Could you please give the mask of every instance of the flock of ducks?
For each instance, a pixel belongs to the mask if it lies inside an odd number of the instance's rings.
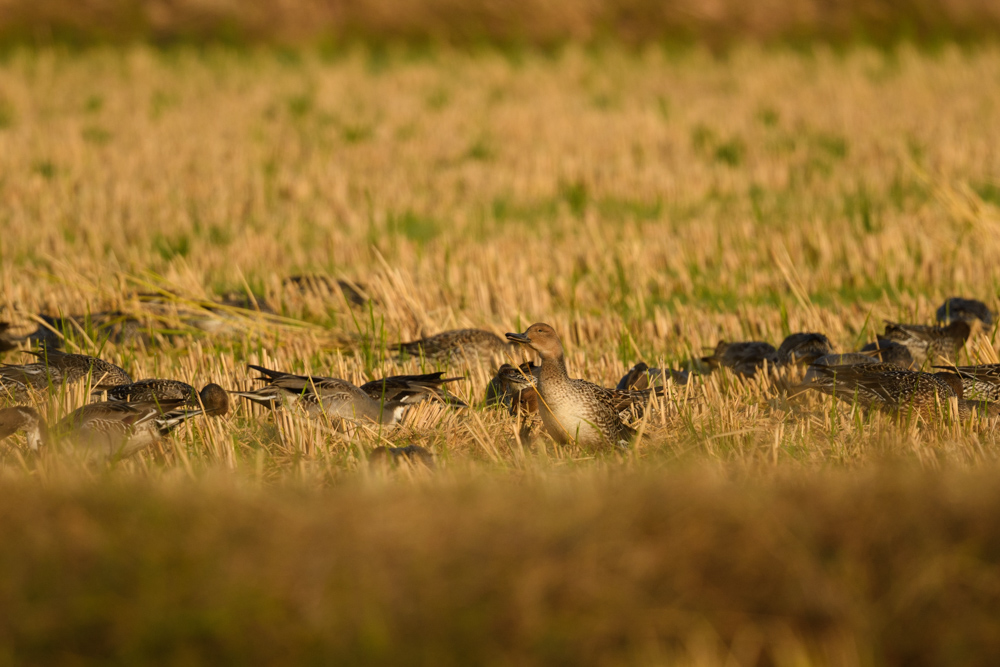
[[[518,348],[530,348],[541,363],[502,364],[488,386],[484,405],[502,407],[522,421],[521,437],[528,437],[537,421],[555,442],[590,447],[627,448],[642,435],[635,422],[669,383],[687,384],[692,378],[724,367],[740,378],[763,378],[793,396],[811,389],[835,396],[867,409],[915,416],[928,422],[940,419],[954,403],[959,420],[1000,416],[1000,365],[954,366],[957,355],[974,331],[992,326],[995,316],[983,302],[952,297],[937,311],[938,325],[888,323],[879,339],[856,352],[836,353],[825,334],[808,332],[792,333],[776,348],[765,341],[720,342],[711,355],[692,361],[684,369],[657,369],[639,361],[613,389],[569,376],[559,335],[551,325],[536,322],[521,333],[507,333],[504,338],[480,329],[454,330],[394,346],[398,353],[440,363],[505,358]],[[103,459],[119,459],[143,450],[195,417],[220,417],[229,413],[231,395],[274,409],[301,409],[311,416],[392,427],[402,419],[407,408],[427,399],[455,408],[470,407],[448,391],[449,385],[464,378],[435,373],[391,376],[357,386],[340,378],[299,375],[252,365],[261,385],[255,389],[228,391],[216,384],[206,384],[199,392],[183,381],[156,378],[134,381],[123,368],[97,357],[66,353],[47,345],[36,351],[22,350],[36,359],[28,364],[0,366],[0,397],[20,404],[0,409],[0,439],[23,430],[29,449],[37,451],[52,443],[72,447]],[[96,399],[49,426],[31,403],[53,389],[86,381]],[[415,445],[404,447],[379,447],[372,453],[372,460],[404,459],[431,464],[427,451]]]

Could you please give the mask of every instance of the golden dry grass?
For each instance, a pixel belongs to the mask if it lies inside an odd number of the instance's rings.
[[[137,377],[161,376],[236,388],[250,385],[246,362],[360,380],[420,368],[418,360],[395,362],[386,345],[437,330],[473,326],[503,333],[542,319],[562,333],[572,374],[612,386],[636,359],[675,365],[724,339],[764,338],[776,344],[791,330],[823,331],[845,352],[873,338],[883,318],[928,321],[943,298],[961,294],[996,304],[1000,225],[999,50],[792,52],[742,48],[719,60],[706,53],[567,49],[560,54],[350,51],[330,60],[315,52],[135,49],[74,53],[15,50],[0,66],[0,244],[3,317],[33,329],[30,315],[122,310],[158,332],[147,346],[76,335],[67,345],[122,363]],[[298,544],[312,534],[273,516],[257,525],[248,517],[270,501],[297,510],[276,488],[306,489],[302,514],[324,522],[323,504],[350,515],[352,493],[365,497],[356,526],[388,525],[379,539],[361,530],[346,572],[368,572],[351,595],[371,596],[372,627],[336,626],[362,644],[311,644],[330,620],[329,599],[280,601],[311,582],[283,579],[245,627],[228,625],[243,593],[204,608],[206,646],[192,641],[191,660],[243,656],[238,638],[275,622],[282,633],[260,636],[265,658],[288,642],[317,655],[391,661],[414,642],[424,650],[412,662],[432,662],[453,646],[471,662],[516,662],[526,659],[607,662],[721,664],[740,641],[766,645],[769,664],[910,664],[921,636],[881,641],[896,616],[874,602],[844,625],[808,627],[809,609],[781,608],[793,621],[742,625],[715,615],[728,602],[738,615],[758,604],[735,593],[769,562],[762,554],[741,570],[738,545],[754,545],[778,524],[756,525],[746,510],[736,522],[753,533],[737,543],[710,540],[689,553],[676,543],[647,556],[654,572],[713,553],[731,586],[712,588],[709,575],[678,574],[656,605],[704,591],[711,604],[635,625],[626,593],[550,581],[534,568],[536,551],[557,550],[541,569],[584,564],[590,580],[609,567],[600,536],[643,558],[637,534],[612,528],[616,516],[640,526],[647,508],[689,501],[693,514],[674,517],[681,534],[702,523],[724,532],[726,515],[696,480],[720,476],[725,507],[736,508],[747,482],[761,514],[812,516],[797,504],[812,493],[842,514],[852,501],[841,468],[862,475],[858,493],[876,500],[882,484],[893,486],[886,508],[905,508],[909,536],[935,530],[934,512],[957,486],[972,505],[988,500],[997,452],[997,427],[946,423],[931,427],[863,416],[813,396],[789,400],[765,382],[744,384],[718,374],[672,391],[644,425],[652,441],[624,456],[516,441],[516,425],[503,413],[421,406],[395,431],[361,430],[348,436],[294,414],[273,416],[245,405],[223,420],[193,424],[156,450],[104,469],[64,456],[27,457],[14,439],[0,461],[9,508],[20,494],[38,507],[39,535],[77,504],[109,502],[129,522],[131,503],[155,515],[130,538],[140,542],[160,529],[186,545],[183,523],[212,503],[235,518],[202,525],[210,545],[193,540],[184,558],[219,557],[245,576],[303,565],[280,550],[244,561],[237,554],[270,539]],[[481,563],[499,582],[525,582],[523,595],[594,600],[594,616],[549,617],[542,603],[472,609],[466,636],[458,598],[426,603],[443,635],[425,645],[408,633],[425,618],[398,590],[427,586]],[[901,595],[896,611],[948,588],[967,563],[933,560],[934,549],[957,549],[989,520],[960,504],[957,533],[909,552],[927,589]],[[226,329],[209,334],[191,326],[184,313],[221,293],[251,287],[281,315],[234,314]],[[376,300],[368,309],[284,287],[282,277],[316,271],[362,283]],[[421,444],[436,454],[439,470],[374,471],[363,462],[373,446]],[[537,539],[551,526],[568,525],[565,543],[534,542],[527,554],[495,534],[537,512]],[[118,550],[92,520],[65,520],[70,544],[100,544],[92,558],[114,571]],[[117,654],[128,628],[72,651],[134,662],[155,653],[155,638]],[[396,540],[429,563],[438,551],[448,558],[417,573],[388,561],[358,565]],[[877,539],[886,521],[873,499],[858,511],[863,545]],[[996,361],[995,329],[975,335],[962,360]],[[473,364],[457,393],[480,402],[491,368]],[[52,420],[87,399],[84,388],[72,388],[42,405]],[[816,586],[833,592],[884,572],[855,574],[866,558],[858,545],[844,579]],[[588,509],[569,512],[538,499],[566,492],[567,506],[612,503],[590,531]],[[976,658],[988,648],[970,621],[955,650]],[[87,608],[58,609],[42,628],[77,627]],[[157,288],[180,296],[156,308],[134,296]],[[44,567],[6,590],[10,600],[25,605],[19,585],[44,580]],[[800,479],[801,495],[774,491],[773,476]],[[798,569],[788,575],[808,599],[817,590]],[[829,539],[836,545],[855,538],[845,518]],[[138,577],[152,576],[165,552],[153,550]],[[801,562],[824,563],[825,550],[805,545]],[[963,598],[948,603],[979,619],[978,602]],[[47,564],[45,543],[16,553]],[[177,586],[212,600],[198,577]],[[913,477],[890,471],[911,467],[951,472]],[[934,606],[919,623],[947,620],[948,611]],[[310,618],[301,636],[282,634],[303,615]],[[995,566],[995,548],[968,557]],[[19,637],[25,626],[8,618],[2,629]],[[927,501],[917,479],[941,485]],[[643,487],[621,503],[613,502],[632,482]],[[773,543],[778,560],[788,547],[784,537]],[[101,614],[119,603],[101,598]]]

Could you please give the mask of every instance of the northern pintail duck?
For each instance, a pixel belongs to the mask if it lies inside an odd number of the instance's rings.
[[[798,332],[791,334],[785,338],[777,350],[777,363],[784,365],[803,364],[809,364],[821,357],[833,354],[834,350],[830,341],[824,334],[812,332]]]
[[[56,425],[54,430],[60,440],[68,442],[88,453],[105,458],[122,458],[130,456],[160,440],[185,421],[202,414],[220,416],[228,412],[228,397],[224,389],[213,384],[213,391],[202,392],[206,399],[204,407],[189,408],[186,401],[136,402],[112,401],[85,405],[66,416]]]
[[[960,366],[934,366],[936,368],[952,372],[958,375],[962,382],[965,397],[972,399],[983,399],[993,401],[1000,401],[1000,364],[982,364],[984,365]]]
[[[809,366],[801,384],[797,388],[808,388],[811,382],[823,382],[827,379],[827,375],[821,369],[813,367],[832,366],[848,366],[863,365],[868,366],[881,363],[873,357],[863,353],[854,352],[826,355],[815,359]]]
[[[521,404],[522,411],[532,412],[536,402],[531,391],[537,387],[541,366],[532,366],[529,361],[519,367],[514,367],[505,363],[498,372],[498,376],[505,379],[509,388],[514,394],[514,402]],[[640,417],[653,395],[663,396],[665,390],[661,385],[642,389],[603,388],[611,397],[616,408],[623,414],[634,411]]]
[[[458,329],[444,332],[417,340],[397,344],[394,348],[409,356],[444,361],[456,358],[474,359],[502,358],[515,347],[491,332],[478,329]]]
[[[519,439],[523,442],[530,442],[533,430],[540,421],[538,414],[538,395],[535,387],[541,367],[533,365],[529,360],[517,367],[510,364],[502,364],[494,377],[487,386],[485,405],[505,407],[510,415],[517,418],[519,422]]]
[[[561,342],[553,327],[543,323],[532,324],[524,333],[506,333],[507,339],[528,346],[541,356],[542,361],[536,386],[539,398],[539,410],[547,432],[558,442],[563,444],[575,442],[585,446],[598,446],[610,443],[618,447],[627,447],[637,433],[620,418],[618,403],[619,398],[615,392],[582,379],[570,379],[567,372]]]
[[[26,406],[15,406],[7,408],[0,409],[0,441],[19,431],[24,431],[29,448],[37,452],[46,440],[47,429],[44,418],[34,408]]]
[[[744,377],[753,378],[757,371],[765,366],[774,367],[778,361],[777,351],[770,343],[758,341],[737,342],[731,343],[721,340],[717,345],[712,355],[701,358],[712,368],[725,367]]]
[[[682,370],[651,368],[644,361],[639,361],[621,378],[615,389],[619,391],[642,391],[658,384],[662,385],[665,378],[670,380],[679,385],[686,385],[689,380],[691,370]]]
[[[368,458],[370,464],[375,465],[388,466],[392,464],[408,463],[412,465],[421,465],[430,469],[436,468],[433,455],[426,449],[418,445],[409,445],[401,447],[380,446],[373,449]]]
[[[928,359],[932,362],[940,358],[946,361],[953,361],[970,336],[971,328],[967,321],[954,321],[946,326],[932,326],[887,322],[882,338],[897,342],[907,347],[915,363],[921,367]]]
[[[978,401],[966,400],[961,380],[956,374],[947,372],[929,373],[901,369],[891,364],[880,364],[845,366],[813,366],[817,371],[817,375],[807,387],[848,400],[856,400],[859,405],[894,413],[906,413],[910,411],[932,421],[940,416],[942,406],[951,398],[958,399],[959,417],[964,420],[974,415],[993,417],[999,414],[997,405]]]
[[[256,380],[265,381],[266,385],[256,390],[231,392],[256,403],[273,407],[280,405],[292,406],[300,405],[311,417],[328,416],[357,421],[365,420],[386,425],[394,425],[399,421],[405,408],[427,397],[429,392],[421,389],[399,392],[393,400],[381,402],[373,398],[358,386],[339,378],[316,376],[302,376],[268,369],[254,365],[248,367],[263,374]]]
[[[383,401],[406,400],[423,393],[426,397],[454,407],[465,408],[468,404],[449,393],[445,387],[446,384],[460,381],[465,378],[459,377],[444,378],[442,372],[435,373],[391,376],[368,382],[358,387],[375,401]]]
[[[70,354],[50,349],[26,352],[38,357],[41,361],[22,365],[5,365],[0,368],[0,385],[12,390],[15,394],[18,389],[28,388],[41,391],[53,386],[73,384],[89,377],[95,391],[107,390],[120,385],[133,382],[127,372],[115,365],[98,358],[79,354]]]
[[[502,364],[495,375],[488,383],[484,403],[487,406],[501,405],[509,409],[513,403],[517,401],[520,392],[534,386],[540,366],[535,366],[530,362],[526,362],[517,367],[506,363]]]
[[[357,388],[373,399],[381,403],[396,401],[412,404],[424,399],[431,399],[455,407],[469,407],[466,403],[448,393],[444,385],[462,380],[462,377],[443,378],[443,372],[436,373],[391,376],[367,382]],[[269,381],[289,376],[289,374],[250,364],[250,368],[261,373],[263,377],[257,379]]]
[[[914,370],[918,366],[908,347],[894,341],[882,338],[878,338],[876,342],[866,344],[859,353],[868,355],[872,358],[879,362],[890,363],[904,369]]]
[[[938,322],[946,325],[956,321],[962,321],[971,322],[978,319],[985,327],[991,327],[995,319],[995,313],[989,309],[986,304],[978,300],[953,297],[946,300],[936,311],[936,318]]]
[[[153,403],[157,402],[182,401],[192,407],[206,406],[206,415],[215,416],[228,412],[228,393],[215,383],[206,384],[199,393],[189,384],[178,380],[164,379],[145,379],[133,383],[117,386],[107,391],[108,401],[141,402]]]

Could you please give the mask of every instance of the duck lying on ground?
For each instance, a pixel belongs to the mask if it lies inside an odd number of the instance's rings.
[[[507,339],[532,348],[541,356],[542,361],[535,389],[538,394],[538,408],[547,432],[560,444],[575,443],[592,447],[610,444],[617,447],[627,447],[637,433],[622,421],[619,412],[619,398],[615,392],[582,379],[573,379],[568,376],[561,342],[553,327],[543,323],[532,324],[524,333],[507,333]]]

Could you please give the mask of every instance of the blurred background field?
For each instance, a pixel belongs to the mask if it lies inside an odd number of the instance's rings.
[[[423,367],[392,356],[392,343],[467,325],[501,333],[546,320],[562,334],[572,375],[613,386],[633,362],[677,365],[724,340],[780,340],[791,331],[822,331],[844,352],[873,339],[884,318],[925,323],[948,296],[978,297],[995,310],[1000,279],[1000,59],[995,2],[709,2],[454,3],[0,2],[0,319],[31,331],[35,316],[116,312],[139,319],[146,335],[126,340],[95,329],[72,332],[65,346],[119,362],[134,374],[251,387],[246,362],[360,380]],[[447,664],[990,664],[995,653],[997,426],[901,425],[878,414],[870,419],[814,395],[791,400],[764,381],[743,383],[724,372],[671,391],[646,423],[653,440],[625,455],[518,442],[512,417],[480,406],[492,368],[486,364],[447,368],[470,411],[420,405],[397,430],[340,434],[321,423],[243,406],[223,420],[192,424],[157,449],[104,468],[49,454],[34,460],[16,437],[0,445],[0,561],[0,663],[199,662]],[[374,468],[365,459],[375,445],[413,443],[433,451],[437,468]],[[250,306],[209,327],[192,327],[174,312],[235,295]],[[360,285],[371,299],[355,305],[338,290],[306,294],[283,279],[314,272]],[[960,361],[997,361],[996,325],[972,337]],[[74,387],[40,406],[53,420],[88,398]],[[143,292],[167,295],[155,317]]]

